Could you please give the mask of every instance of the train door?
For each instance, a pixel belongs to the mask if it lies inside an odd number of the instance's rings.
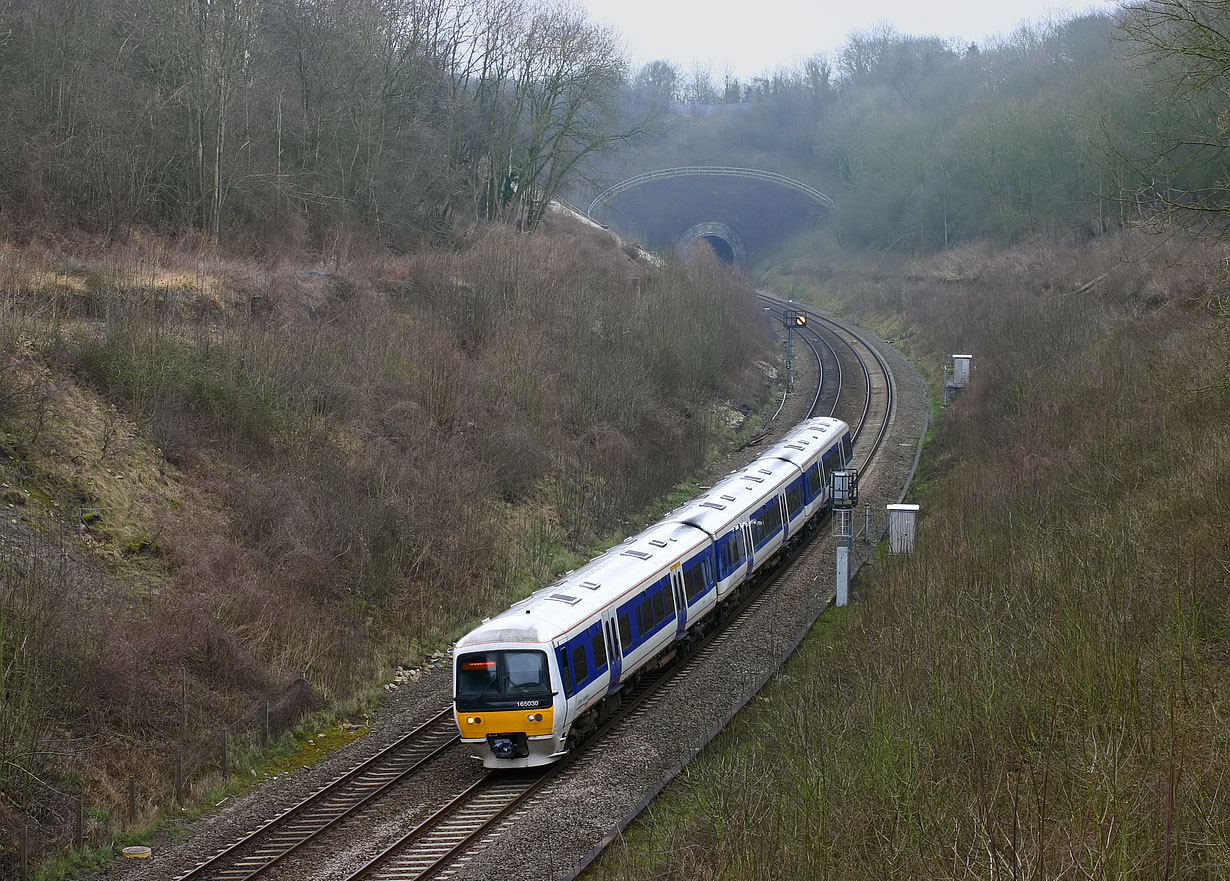
[[[618,641],[618,628],[613,624],[614,618],[604,621],[606,644],[608,648],[608,661],[610,665],[610,680],[608,688],[612,691],[618,686],[622,670],[622,646]]]
[[[686,631],[688,613],[687,598],[683,586],[682,565],[672,570],[670,578],[671,586],[675,600],[675,604],[677,612],[677,635],[681,635]]]

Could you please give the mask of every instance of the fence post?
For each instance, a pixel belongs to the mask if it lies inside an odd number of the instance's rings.
[[[267,746],[270,741],[270,702],[268,698],[266,698],[265,703],[264,726],[264,737],[263,744]]]
[[[83,799],[79,797],[76,799],[75,812],[75,828],[74,841],[75,849],[79,851],[83,850],[84,846],[84,812]]]
[[[28,824],[23,822],[21,826],[20,839],[20,847],[19,866],[20,878],[24,881],[29,877],[29,837]]]
[[[228,747],[228,729],[223,729],[221,733],[221,772],[224,779],[229,778]]]
[[[184,766],[183,753],[182,749],[177,755],[175,771],[175,799],[178,806],[182,806],[184,798]]]
[[[130,826],[135,826],[137,810],[136,803],[136,783],[135,776],[130,776],[129,780],[128,795],[128,822]]]

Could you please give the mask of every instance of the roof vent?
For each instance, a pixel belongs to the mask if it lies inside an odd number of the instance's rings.
[[[718,510],[725,510],[725,505],[717,502],[707,501],[702,503],[701,502],[701,506]]]
[[[748,479],[758,483],[763,483],[763,478],[758,476],[750,475],[745,475],[746,479]]]
[[[720,497],[726,501],[736,501],[736,497],[732,495],[725,495],[725,494]]]
[[[571,595],[560,593],[553,594],[547,599],[553,600],[571,605],[575,605],[580,602],[580,598]]]
[[[582,581],[581,586],[590,590],[597,590],[602,585],[598,582],[590,581]]]
[[[655,539],[648,542],[652,545],[661,548],[667,547],[667,543],[659,539]]]
[[[641,550],[630,549],[620,552],[624,555],[634,557],[643,560],[648,560],[653,556],[649,553]]]

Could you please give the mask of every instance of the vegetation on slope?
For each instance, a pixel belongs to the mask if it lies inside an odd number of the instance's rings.
[[[909,275],[869,279],[853,294],[848,279],[809,281],[831,301],[896,318],[913,331],[905,343],[932,366],[947,352],[975,353],[975,379],[937,425],[917,499],[923,507],[918,549],[911,558],[884,558],[859,580],[856,607],[819,627],[766,694],[716,741],[592,874],[596,878],[762,879],[788,877],[845,878],[1222,878],[1230,866],[1230,738],[1225,720],[1230,712],[1230,605],[1225,588],[1230,549],[1230,358],[1223,247],[1132,233],[1082,250],[1036,245],[997,254],[986,248],[951,252],[912,267]]]
[[[8,503],[0,578],[0,773],[10,837],[18,820],[42,814],[48,837],[71,831],[71,812],[59,794],[85,790],[92,805],[115,817],[129,773],[138,777],[143,800],[164,794],[175,749],[212,762],[218,728],[230,726],[236,738],[260,735],[269,698],[277,727],[319,697],[341,704],[364,696],[382,670],[452,636],[466,622],[549,578],[698,466],[732,423],[720,399],[756,404],[765,384],[754,364],[770,339],[743,282],[712,258],[657,266],[618,251],[603,232],[556,222],[532,237],[494,226],[447,250],[426,249],[327,272],[225,259],[145,239],[95,252],[7,248],[2,259],[0,354],[6,381],[0,416],[0,476]]]

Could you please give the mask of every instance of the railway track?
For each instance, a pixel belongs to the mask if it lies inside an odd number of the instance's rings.
[[[467,853],[549,785],[557,781],[584,751],[575,749],[555,764],[530,772],[493,771],[466,789],[431,816],[346,878],[346,881],[428,881],[463,863]],[[722,623],[710,630],[678,663],[642,673],[626,691],[621,708],[583,742],[587,748],[636,724],[637,720],[650,713],[670,682],[687,675],[706,664],[713,649],[728,641],[770,595],[790,567],[790,559],[783,559],[756,585],[744,592]],[[819,530],[813,527],[803,542],[808,542]]]
[[[494,771],[353,874],[346,881],[427,881],[458,867],[474,847],[567,770],[580,752],[576,751],[533,777],[514,777]],[[828,372],[841,377],[842,368],[837,346],[843,346],[860,365],[864,385],[862,410],[853,431],[857,447],[860,437],[869,437],[862,468],[867,466],[883,442],[891,416],[892,383],[891,370],[870,344],[842,324],[807,310],[809,320],[825,325],[826,333],[813,328],[799,335],[815,356],[819,380],[807,415],[833,415],[841,402],[840,392],[834,394],[824,414],[821,401],[826,370],[824,351],[832,358]],[[588,746],[632,726],[660,700],[669,681],[686,676],[706,663],[711,650],[732,638],[755,613],[789,571],[794,557],[779,564],[755,589],[748,592],[722,625],[715,628],[680,662],[660,671],[644,674],[626,697],[622,708],[588,740]],[[818,531],[813,529],[807,541]]]
[[[822,326],[855,363],[862,378],[862,407],[856,413],[837,414],[841,391],[827,415],[838,415],[851,425],[856,448],[863,457],[857,467],[860,472],[868,467],[881,447],[891,425],[896,407],[896,393],[891,370],[881,354],[865,337],[849,326],[796,302],[786,301],[763,292],[757,292],[757,297],[771,307],[788,308],[807,316],[808,324],[805,329],[793,331],[810,344],[813,339],[827,347],[841,365],[836,348],[816,328]],[[849,387],[839,379],[837,385],[840,391]],[[864,434],[870,427],[875,429],[871,435]]]
[[[346,819],[372,804],[458,742],[451,705],[399,740],[314,794],[175,880],[186,881],[250,881],[297,853],[301,854]],[[469,859],[478,843],[495,832],[565,772],[582,750],[575,750],[563,760],[538,772],[491,772],[444,800],[442,806],[361,866],[346,880],[421,881],[450,874]],[[816,359],[818,380],[807,415],[835,415],[839,407],[858,409],[857,397],[862,397],[861,413],[851,420],[856,448],[862,455],[861,469],[869,465],[887,432],[893,410],[891,373],[874,348],[846,326],[797,305],[762,296],[770,304],[806,313],[810,326],[798,335]],[[711,651],[731,639],[752,616],[790,570],[790,560],[780,564],[741,599],[722,625],[712,629],[680,663],[642,675],[626,696],[622,706],[586,741],[588,746],[633,725],[660,700],[667,682],[687,675],[705,663]],[[860,396],[842,388],[843,363],[857,362],[863,381]]]
[[[276,865],[312,844],[327,832],[411,776],[458,743],[459,737],[450,706],[316,792],[178,877],[175,881],[247,881],[263,874]]]

